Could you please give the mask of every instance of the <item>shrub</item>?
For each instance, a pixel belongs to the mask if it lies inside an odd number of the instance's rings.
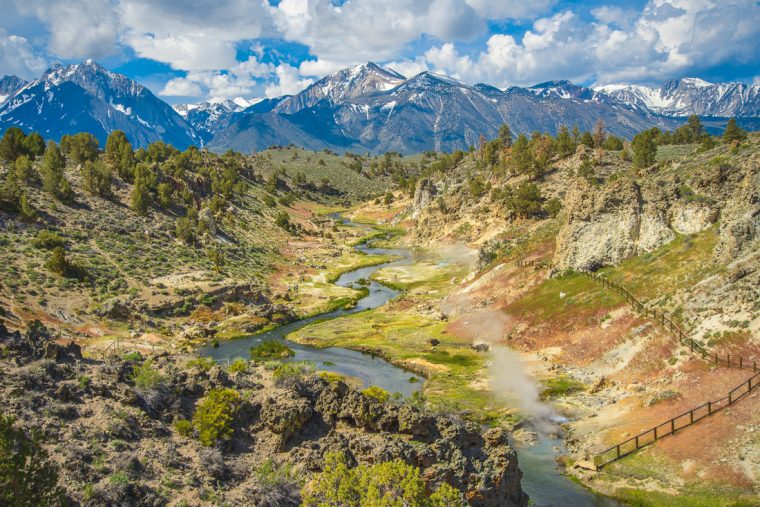
[[[325,468],[312,482],[305,495],[303,505],[307,507],[313,507],[329,505],[373,505],[392,507],[454,507],[464,505],[464,500],[460,492],[448,485],[444,484],[428,496],[426,484],[418,469],[399,460],[354,467],[349,467],[346,458],[340,454],[331,453],[327,455]]]
[[[52,250],[53,248],[65,246],[65,241],[61,236],[55,232],[43,229],[39,231],[31,244],[36,248]]]
[[[192,421],[193,427],[198,430],[201,444],[208,447],[215,445],[218,440],[228,440],[234,434],[232,425],[234,417],[240,402],[240,394],[233,389],[225,388],[212,389],[208,394],[198,405]]]
[[[137,351],[132,351],[121,356],[124,361],[136,362],[137,361],[142,361],[142,355]]]
[[[154,387],[163,380],[160,372],[155,367],[154,368],[151,359],[142,364],[137,364],[133,366],[133,370],[132,379],[137,387],[141,389],[149,389]]]
[[[315,374],[315,366],[313,363],[304,361],[300,361],[296,362],[281,363],[274,369],[273,376],[277,384],[290,380],[297,380],[309,375]]]
[[[216,364],[212,358],[206,357],[198,357],[187,362],[186,365],[187,368],[196,368],[202,371],[207,372]]]
[[[182,436],[187,437],[191,436],[193,432],[193,424],[189,421],[185,419],[179,419],[174,422],[174,427],[178,434]]]
[[[250,355],[252,360],[257,361],[265,361],[271,359],[294,357],[295,353],[291,348],[279,341],[275,340],[266,340],[257,346],[250,349]]]
[[[46,267],[51,271],[57,274],[62,275],[66,274],[70,267],[68,262],[66,258],[65,251],[62,246],[58,246],[53,249],[51,257],[46,264]]]
[[[345,382],[346,378],[344,376],[337,373],[324,371],[326,372],[320,372],[319,376],[323,379],[332,384],[335,384],[339,382]]]
[[[390,398],[390,394],[385,390],[377,386],[370,386],[362,391],[362,395],[375,399],[381,403],[385,403]]]
[[[247,361],[241,358],[237,358],[230,364],[227,370],[230,373],[243,373],[247,371],[248,366]]]
[[[29,505],[42,506],[57,505],[64,502],[62,493],[57,486],[58,477],[55,469],[48,460],[47,453],[40,447],[36,437],[27,435],[23,430],[14,427],[14,418],[0,416],[0,505],[12,507]]]

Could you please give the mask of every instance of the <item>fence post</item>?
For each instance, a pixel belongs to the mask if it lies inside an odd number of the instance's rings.
[[[639,448],[639,437],[638,434],[635,438],[635,443],[637,451]]]
[[[712,413],[712,406],[711,408],[712,402],[710,401],[709,400],[707,404],[708,406],[708,415],[711,415]]]
[[[690,416],[690,424],[691,426],[694,422],[694,410],[690,410],[689,414]]]

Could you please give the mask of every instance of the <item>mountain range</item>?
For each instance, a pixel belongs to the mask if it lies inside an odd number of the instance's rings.
[[[601,118],[610,132],[628,139],[639,131],[655,126],[669,130],[684,122],[684,117],[694,113],[712,119],[707,125],[719,129],[723,120],[735,116],[752,128],[760,122],[760,86],[737,83],[710,83],[694,78],[669,81],[659,88],[636,85],[610,85],[588,88],[565,81],[550,81],[526,88],[513,86],[503,90],[486,84],[471,85],[427,71],[409,78],[373,63],[354,66],[325,77],[296,95],[254,100],[239,99],[170,106],[145,87],[120,74],[108,70],[89,59],[81,64],[53,67],[30,83],[11,75],[0,79],[0,132],[12,126],[39,131],[44,137],[58,139],[63,135],[83,131],[92,132],[103,144],[110,130],[123,130],[134,145],[143,146],[159,139],[182,149],[192,144],[206,146],[215,151],[231,149],[248,152],[276,145],[294,144],[311,149],[329,148],[335,151],[416,153],[428,150],[450,151],[476,144],[481,136],[495,137],[500,125],[507,122],[515,133],[529,133],[536,130],[555,133],[561,125],[576,125],[588,131]]]

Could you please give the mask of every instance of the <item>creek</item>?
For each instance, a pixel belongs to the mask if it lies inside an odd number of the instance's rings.
[[[248,359],[250,348],[270,339],[285,340],[296,355],[287,360],[313,362],[319,370],[330,371],[360,380],[365,387],[376,385],[391,393],[400,393],[407,397],[422,387],[422,383],[412,383],[409,379],[417,375],[392,364],[379,357],[353,350],[337,347],[318,348],[300,344],[287,340],[288,335],[315,322],[329,320],[380,307],[401,293],[370,279],[371,274],[387,266],[408,265],[416,261],[413,252],[403,249],[374,248],[371,240],[354,248],[364,253],[394,256],[394,260],[377,265],[359,268],[342,274],[335,283],[340,286],[358,288],[359,280],[369,280],[368,294],[350,308],[340,309],[292,322],[261,334],[220,342],[218,347],[209,346],[201,349],[199,354],[224,362],[240,357]],[[555,460],[563,445],[561,439],[539,431],[536,444],[528,446],[516,446],[519,466],[523,473],[522,486],[531,499],[531,505],[541,507],[555,507],[616,506],[621,504],[590,492],[561,473]],[[369,226],[352,222],[336,215],[346,225],[368,230]]]

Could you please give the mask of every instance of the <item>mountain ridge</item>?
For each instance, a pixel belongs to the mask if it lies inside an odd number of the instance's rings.
[[[246,152],[276,145],[296,144],[306,148],[379,152],[396,151],[407,154],[431,150],[450,151],[476,145],[481,135],[494,138],[500,125],[507,122],[515,134],[539,130],[555,134],[562,124],[590,131],[600,118],[612,134],[627,138],[646,128],[673,129],[692,113],[718,119],[707,124],[713,131],[722,127],[721,117],[737,116],[751,126],[760,123],[760,86],[737,83],[709,83],[697,78],[673,79],[656,88],[642,85],[611,85],[584,87],[565,80],[548,81],[528,87],[511,86],[503,89],[484,83],[472,85],[428,71],[408,77],[372,62],[343,69],[320,79],[297,94],[265,99],[228,99],[170,106],[134,80],[87,60],[79,64],[51,66],[40,78],[28,82],[11,75],[0,79],[0,132],[12,126],[41,132],[45,137],[56,139],[83,130],[92,132],[103,144],[110,130],[123,130],[135,146],[144,146],[159,139],[182,149],[194,143],[220,152],[231,148]]]

